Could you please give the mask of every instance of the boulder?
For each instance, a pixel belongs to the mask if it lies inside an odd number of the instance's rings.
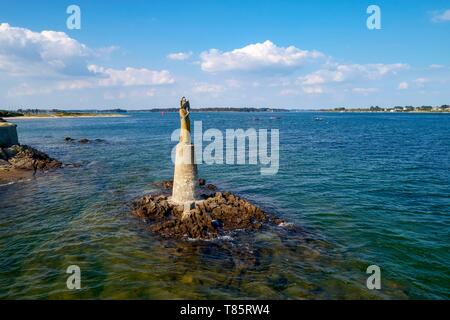
[[[31,170],[35,171],[40,170],[46,170],[58,168],[62,167],[62,163],[50,157],[46,154],[31,147],[24,145],[15,145],[8,148],[2,149],[1,153],[5,159],[14,169],[27,170]]]

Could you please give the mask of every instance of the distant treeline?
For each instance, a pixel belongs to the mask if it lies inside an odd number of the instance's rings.
[[[2,117],[6,118],[7,117],[18,117],[28,115],[38,116],[41,115],[51,115],[68,116],[75,115],[96,114],[100,114],[123,113],[127,113],[127,110],[121,109],[96,110],[73,110],[67,111],[69,110],[51,109],[22,109],[22,108],[15,111],[0,110],[0,118]]]
[[[196,108],[190,110],[193,112],[285,112],[308,111],[339,112],[450,112],[450,105],[442,105],[440,106],[405,106],[383,107],[376,106],[356,108],[339,107],[330,109],[321,109],[317,110],[311,109],[307,110],[291,109],[269,108],[262,108],[246,107],[242,108],[222,107]],[[72,115],[95,114],[116,113],[139,112],[178,112],[180,108],[158,108],[135,110],[116,109],[98,110],[93,109],[89,110],[71,110],[49,109],[34,109],[30,108],[24,109],[22,108],[15,111],[0,110],[0,117],[16,117],[28,115],[52,115],[67,116]]]
[[[5,117],[14,117],[23,116],[23,114],[18,112],[8,111],[4,110],[0,110],[0,118]]]
[[[210,108],[203,108],[191,109],[191,112],[287,112],[291,110],[286,109],[264,108],[242,108],[220,107],[212,107]],[[130,110],[130,112],[178,112],[180,108],[155,108],[151,109],[135,110]]]
[[[369,108],[349,108],[341,107],[330,109],[322,109],[319,111],[346,112],[450,112],[450,105],[442,105],[440,106],[416,106],[418,107],[410,106],[402,106],[386,107],[372,106]]]
[[[117,109],[97,110],[93,109],[89,110],[72,110],[50,109],[45,109],[29,108],[25,109],[21,108],[15,112],[11,111],[0,111],[0,116],[7,117],[30,115],[64,114],[81,113],[116,113],[139,112],[178,112],[180,108],[157,108],[147,109],[133,110]],[[221,107],[211,107],[209,108],[199,108],[191,109],[191,112],[288,112],[293,110],[274,108],[261,108],[247,107],[243,108]]]
[[[37,114],[35,115],[44,114],[54,114],[75,113],[126,113],[127,111],[128,110],[120,109],[116,109],[98,110],[94,109],[90,110],[72,110],[50,109],[35,109],[29,108],[27,109],[18,109],[17,111],[18,113],[27,114]]]

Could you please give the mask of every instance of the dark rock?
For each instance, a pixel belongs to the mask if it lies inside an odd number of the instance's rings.
[[[8,161],[1,159],[0,160],[0,168],[10,168],[11,166],[11,165]]]
[[[281,276],[275,276],[277,277],[270,278],[268,279],[268,283],[270,287],[277,291],[281,291],[285,289],[289,286],[289,282],[285,277]]]
[[[107,141],[103,139],[96,139],[92,140],[85,138],[81,138],[83,139],[78,140],[78,143],[82,144],[99,143],[104,143]],[[72,142],[76,141],[76,139],[69,137],[65,137],[65,139],[63,139],[67,142]]]
[[[69,168],[79,168],[83,165],[80,163],[67,163],[63,165],[64,167]]]
[[[212,223],[213,227],[216,229],[222,228],[223,226],[223,224],[221,220],[213,220]]]
[[[205,179],[198,179],[198,182],[199,186],[204,186],[206,183]]]
[[[173,188],[173,181],[171,180],[163,180],[158,182],[152,183],[153,185],[159,188],[168,190]]]
[[[7,154],[2,150],[4,149],[0,148],[0,159],[5,160],[7,160],[8,159]]]
[[[240,229],[245,229],[256,230],[261,228],[264,223],[272,223],[273,219],[261,209],[246,200],[239,197],[228,192],[222,193],[217,191],[214,195],[208,196],[205,200],[196,202],[195,205],[189,208],[185,208],[181,205],[176,205],[170,202],[168,196],[158,195],[149,195],[137,200],[133,203],[133,214],[151,222],[150,230],[165,237],[172,238],[188,238],[211,239],[225,232]],[[187,214],[183,214],[184,209]]]
[[[208,184],[204,187],[206,187],[206,189],[213,191],[217,190],[217,187],[215,185],[211,184]]]
[[[16,145],[9,148],[5,152],[8,158],[7,160],[15,169],[28,170],[46,170],[60,168],[62,165],[62,163],[50,157],[46,154],[31,147],[24,145],[20,146]]]

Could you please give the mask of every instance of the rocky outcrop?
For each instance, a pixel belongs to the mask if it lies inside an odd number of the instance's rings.
[[[1,118],[0,119],[0,147],[4,148],[19,144],[18,140],[17,131],[17,127],[15,124],[7,122]]]
[[[0,148],[0,159],[3,160],[3,167],[9,167],[13,169],[25,170],[34,171],[40,170],[44,171],[61,167],[62,163],[50,157],[46,154],[31,147],[24,145],[15,145],[8,148]]]
[[[107,140],[100,139],[96,139],[92,140],[85,138],[83,138],[77,141],[77,140],[71,137],[66,137],[63,139],[67,142],[78,142],[80,144],[100,143],[105,143],[106,141]]]
[[[164,237],[181,239],[185,238],[210,239],[223,235],[230,231],[242,229],[253,230],[262,228],[264,223],[268,223],[279,224],[284,222],[272,216],[248,201],[228,192],[216,192],[202,195],[206,198],[200,201],[196,201],[194,206],[186,211],[183,205],[174,204],[167,195],[147,195],[133,203],[133,214],[146,220],[150,223],[150,230]],[[166,187],[170,188],[169,184],[166,180],[162,185]]]

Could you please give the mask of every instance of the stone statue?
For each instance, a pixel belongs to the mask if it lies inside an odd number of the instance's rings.
[[[190,105],[189,100],[188,100],[184,97],[182,97],[180,103],[180,109],[179,111],[181,124],[181,128],[180,143],[183,143],[188,144],[191,142],[190,135],[190,120],[189,116],[190,112]]]
[[[175,161],[174,180],[171,200],[176,203],[191,206],[196,201],[197,167],[195,160],[195,148],[191,141],[190,122],[189,113],[190,115],[190,102],[184,97],[182,97],[180,103],[180,108],[179,112],[180,116],[181,128],[180,140],[176,147]]]

